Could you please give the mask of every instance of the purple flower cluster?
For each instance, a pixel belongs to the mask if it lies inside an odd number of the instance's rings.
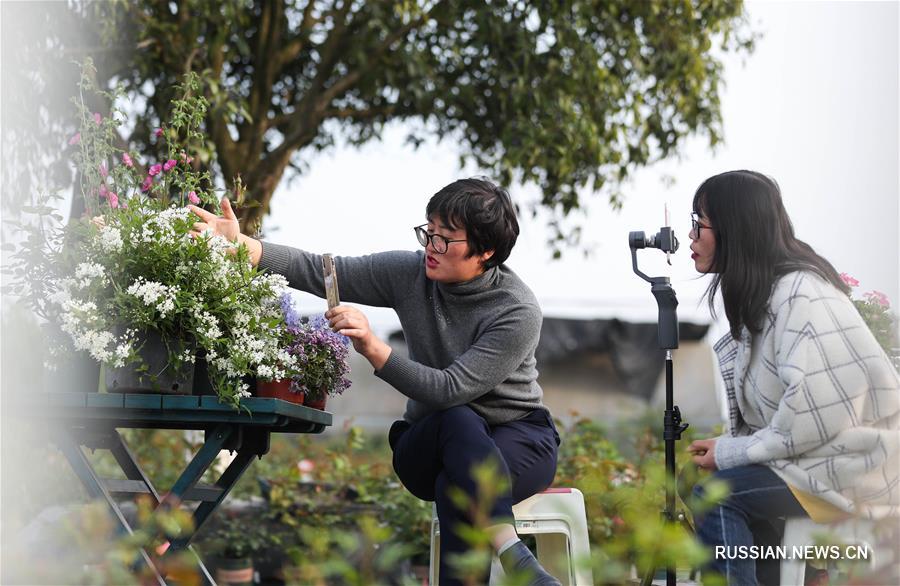
[[[293,330],[299,328],[302,323],[302,318],[294,306],[293,298],[290,292],[285,292],[280,299],[280,306],[285,319],[285,322],[288,328]]]
[[[303,392],[312,399],[319,399],[323,394],[338,395],[349,387],[349,338],[332,331],[326,319],[322,316],[314,316],[304,323],[291,302],[282,297],[282,308],[292,341],[287,350],[297,358],[297,370],[302,373],[292,378],[291,389],[296,392]]]

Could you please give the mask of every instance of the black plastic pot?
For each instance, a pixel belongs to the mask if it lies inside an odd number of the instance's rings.
[[[136,343],[143,364],[139,369],[132,365],[121,368],[105,368],[105,384],[108,392],[129,393],[138,393],[142,392],[187,395],[191,394],[194,376],[194,364],[185,361],[180,369],[176,369],[174,364],[169,360],[169,350],[158,332],[151,330],[138,335]],[[171,349],[181,355],[186,349],[193,355],[196,345],[195,340],[170,340]]]

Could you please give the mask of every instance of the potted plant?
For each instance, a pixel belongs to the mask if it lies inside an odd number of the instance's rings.
[[[297,404],[304,404],[304,394],[292,384],[292,377],[281,377],[273,380],[260,379],[256,381],[256,395],[265,398],[274,398]],[[285,344],[289,345],[294,339],[294,334],[303,322],[293,303],[293,298],[289,292],[284,292],[280,300],[280,307],[287,329]]]
[[[277,380],[257,382],[257,395],[282,399],[318,409],[324,409],[327,396],[340,394],[351,385],[347,377],[349,373],[349,338],[333,332],[324,316],[317,316],[304,320],[293,305],[293,299],[288,292],[281,297],[281,308],[287,328],[287,352],[293,359],[295,374],[291,377]]]
[[[251,265],[247,249],[212,235],[191,236],[196,217],[185,207],[187,203],[219,205],[208,172],[196,172],[189,148],[204,139],[200,129],[207,105],[196,76],[190,73],[178,88],[171,122],[153,134],[168,147],[167,160],[142,164],[137,154],[115,147],[116,128],[125,122],[124,114],[113,106],[109,117],[91,113],[80,100],[81,129],[70,141],[79,172],[87,217],[74,219],[62,230],[47,195],[25,211],[38,215],[38,221],[26,227],[26,242],[13,258],[14,287],[52,327],[57,323],[67,342],[65,350],[83,351],[105,367],[107,390],[191,393],[193,367],[199,349],[204,353],[210,382],[220,400],[237,407],[241,398],[250,395],[246,376],[268,379],[290,378],[297,360],[287,349],[288,331],[278,303],[288,284],[282,276],[261,273]],[[93,90],[87,70],[82,77],[82,92]],[[116,97],[99,92],[114,103]]]
[[[292,389],[304,394],[304,405],[317,409],[324,409],[327,397],[341,394],[350,386],[349,375],[349,338],[332,331],[324,316],[315,316],[290,329],[291,342],[288,347],[288,352],[296,361],[296,373],[292,379]]]
[[[254,556],[272,546],[266,526],[250,518],[230,515],[224,518],[211,536],[211,543],[215,553],[216,582],[223,586],[248,586],[254,584]]]

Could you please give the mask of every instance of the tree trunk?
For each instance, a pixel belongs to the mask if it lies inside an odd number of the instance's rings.
[[[258,205],[242,207],[237,213],[243,233],[251,235],[259,234],[262,228],[263,220],[270,210],[271,201],[275,191],[283,176],[293,154],[297,149],[285,152],[278,156],[276,160],[268,160],[277,155],[271,155],[244,176],[246,180],[245,186],[248,192],[247,201]]]

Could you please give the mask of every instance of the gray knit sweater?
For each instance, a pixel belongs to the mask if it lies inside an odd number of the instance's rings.
[[[542,316],[534,294],[507,266],[493,267],[471,281],[449,285],[426,279],[424,252],[393,251],[358,257],[335,257],[342,300],[372,306],[393,308],[399,317],[409,350],[409,359],[394,351],[377,375],[409,398],[404,419],[412,423],[437,410],[468,404],[491,425],[521,419],[536,408],[544,409],[534,354],[539,338]],[[259,267],[285,276],[291,287],[324,297],[321,256],[290,247],[264,242]]]

